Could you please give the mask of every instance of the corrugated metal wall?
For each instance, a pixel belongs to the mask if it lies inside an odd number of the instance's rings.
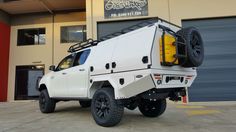
[[[204,40],[205,44],[205,60],[203,65],[199,68],[198,73],[198,77],[193,86],[189,89],[189,93],[190,101],[236,101],[236,18],[224,18],[220,19],[196,20],[187,21],[183,21],[183,27],[193,26],[197,27],[200,31]]]

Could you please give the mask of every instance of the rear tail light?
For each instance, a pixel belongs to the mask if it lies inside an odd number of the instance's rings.
[[[156,81],[157,79],[157,83],[158,85],[162,84],[162,76],[159,74],[154,74],[154,77]]]
[[[154,76],[156,80],[161,79],[162,79],[161,75],[159,74],[154,74]]]
[[[186,80],[191,80],[193,76],[188,76],[187,75]]]
[[[189,75],[187,76],[186,77],[185,84],[188,84],[189,80],[190,80],[194,77],[190,75]]]

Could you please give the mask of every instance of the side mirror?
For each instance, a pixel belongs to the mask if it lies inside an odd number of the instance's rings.
[[[50,71],[55,71],[56,69],[55,65],[51,65],[49,68]]]

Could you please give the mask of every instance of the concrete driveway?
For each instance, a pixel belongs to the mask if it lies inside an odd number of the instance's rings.
[[[78,102],[61,102],[57,104],[56,112],[51,114],[41,114],[39,110],[37,101],[30,101],[25,102],[0,103],[0,132],[69,132],[136,132],[171,132],[169,131],[179,132],[235,132],[236,128],[236,102],[222,103],[201,103],[185,105],[170,103],[169,102],[167,110],[164,115],[158,118],[149,118],[143,117],[137,109],[134,111],[125,110],[125,113],[122,122],[117,126],[110,128],[106,128],[96,125],[90,113],[90,109],[85,109],[80,107]]]

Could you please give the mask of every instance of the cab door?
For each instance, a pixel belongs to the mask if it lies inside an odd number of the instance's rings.
[[[68,78],[68,74],[70,70],[70,69],[73,65],[73,63],[74,55],[70,55],[68,56],[61,61],[56,69],[52,74],[50,78],[50,88],[51,92],[50,92],[52,97],[67,97],[69,93],[69,88],[66,86]]]
[[[90,49],[88,49],[77,53],[75,57],[73,67],[69,69],[67,77],[67,84],[66,84],[69,89],[69,96],[75,98],[86,98],[87,96],[87,91],[89,84],[89,67],[90,66],[86,65],[86,61],[90,53]]]

